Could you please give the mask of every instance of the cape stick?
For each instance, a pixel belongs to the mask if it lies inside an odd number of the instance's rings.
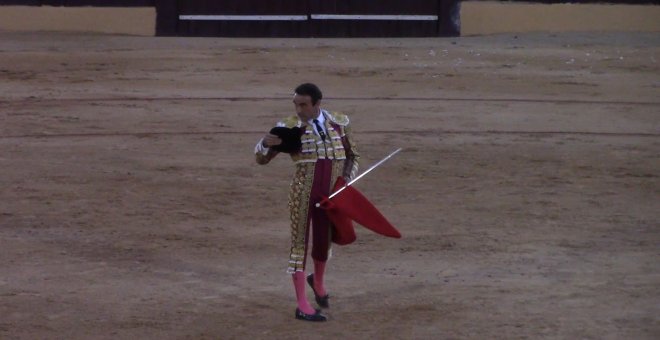
[[[365,175],[386,161],[397,153],[402,150],[402,148],[398,148],[398,149],[391,153],[387,156],[366,170],[361,174],[333,193],[328,197],[329,200],[338,194],[358,180]],[[320,207],[320,203],[316,203],[316,207]]]

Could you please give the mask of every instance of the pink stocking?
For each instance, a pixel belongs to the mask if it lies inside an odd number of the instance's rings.
[[[298,307],[303,313],[308,314],[315,314],[315,309],[311,307],[307,299],[305,288],[306,281],[304,272],[300,271],[296,271],[292,276],[297,300]]]
[[[327,294],[323,282],[324,275],[326,262],[324,261],[314,260],[314,288],[316,292],[319,296],[326,296]]]

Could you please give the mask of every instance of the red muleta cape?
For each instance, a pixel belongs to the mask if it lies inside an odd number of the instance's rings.
[[[320,202],[320,207],[325,210],[329,218],[333,224],[332,241],[337,244],[342,245],[350,244],[355,241],[356,236],[352,221],[354,221],[367,228],[377,233],[388,237],[397,238],[401,238],[401,234],[376,208],[368,199],[352,186],[349,186],[336,196],[331,199],[325,198]],[[343,187],[346,183],[341,175],[336,181],[332,193]]]

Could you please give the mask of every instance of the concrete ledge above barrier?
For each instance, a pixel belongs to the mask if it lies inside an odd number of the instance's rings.
[[[91,32],[148,36],[155,36],[156,12],[155,7],[58,7],[42,6],[38,7],[32,6],[0,6],[0,30],[13,31],[62,31]]]
[[[561,4],[509,3],[494,1],[468,1],[461,4],[461,36],[518,32],[535,32],[600,31],[634,31],[651,32],[660,31],[660,6],[654,5],[624,5],[602,4]]]

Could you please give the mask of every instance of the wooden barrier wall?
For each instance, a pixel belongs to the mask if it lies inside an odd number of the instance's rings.
[[[157,11],[156,26],[156,34],[163,36],[213,36],[236,37],[405,37],[428,36],[459,36],[459,0],[260,0],[224,0],[220,1],[198,0],[0,0],[0,5],[73,7],[78,6],[113,7],[155,7]]]
[[[155,7],[157,0],[0,0],[0,5],[10,5],[33,6],[65,6],[69,7],[82,6],[115,7]]]
[[[0,0],[0,30],[56,30],[170,36],[280,37],[377,37],[450,36],[512,32],[545,31],[660,31],[659,6],[640,6],[645,5],[660,5],[660,0],[639,0],[617,1],[586,0],[580,1],[536,0],[504,1],[482,0],[452,0],[178,0]]]
[[[252,37],[390,37],[455,36],[459,35],[458,22],[458,0],[255,0],[230,0],[216,1],[194,0],[171,0],[166,5],[164,1],[159,1],[159,19],[157,31],[159,35]]]

